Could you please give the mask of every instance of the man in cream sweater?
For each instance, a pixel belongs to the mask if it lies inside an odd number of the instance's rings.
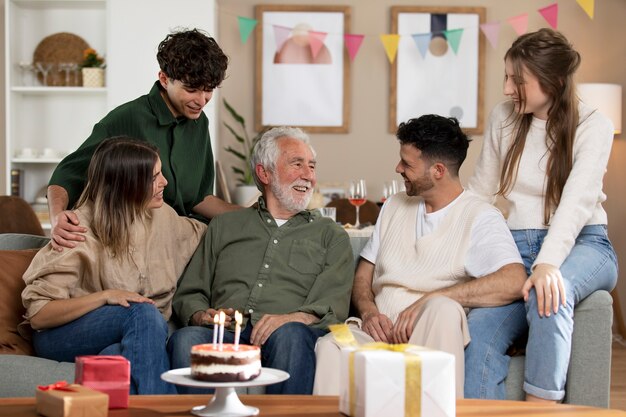
[[[393,196],[386,201],[381,211],[372,236],[362,252],[355,276],[351,300],[361,319],[347,319],[358,325],[350,327],[359,343],[378,341],[390,343],[410,343],[455,354],[456,392],[458,398],[463,398],[464,366],[464,347],[470,342],[465,308],[504,305],[520,298],[526,275],[519,253],[503,217],[498,210],[463,189],[458,174],[460,167],[466,156],[469,140],[461,129],[457,120],[434,115],[426,115],[399,125],[397,134],[400,144],[400,160],[395,171],[403,177],[407,191]],[[314,395],[339,395],[339,347],[330,334],[318,340],[316,348],[317,364]]]

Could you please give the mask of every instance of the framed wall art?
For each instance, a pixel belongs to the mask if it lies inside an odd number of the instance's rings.
[[[349,128],[350,61],[344,45],[344,35],[350,31],[350,10],[349,6],[259,5],[256,9],[257,28],[256,49],[255,106],[255,126],[258,131],[268,126],[284,125],[301,127],[311,133],[347,133]]]
[[[391,19],[392,33],[400,34],[397,54],[391,69],[389,115],[389,131],[394,133],[401,122],[426,114],[436,114],[456,117],[465,131],[471,134],[480,134],[483,130],[483,116],[484,39],[480,34],[480,24],[485,22],[486,10],[481,7],[437,7],[397,6],[391,8]]]

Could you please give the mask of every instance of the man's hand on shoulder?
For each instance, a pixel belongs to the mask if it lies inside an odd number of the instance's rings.
[[[73,242],[81,242],[85,240],[83,234],[87,232],[87,228],[80,225],[78,217],[72,210],[65,210],[50,218],[52,227],[51,232],[51,242],[54,249],[60,252],[64,248],[74,248],[77,244]]]
[[[296,313],[282,314],[283,315],[266,314],[254,325],[250,339],[251,344],[259,346],[262,346],[276,329],[289,322],[299,322],[308,325],[318,321],[318,318],[314,315],[297,311]]]
[[[373,312],[368,314],[364,314],[362,317],[362,329],[376,341],[378,342],[391,343],[393,339],[393,324],[387,316],[378,312]]]

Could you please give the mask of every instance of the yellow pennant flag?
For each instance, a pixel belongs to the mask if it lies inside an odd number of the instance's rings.
[[[594,0],[577,0],[577,2],[582,9],[586,12],[588,16],[592,19],[594,18]]]
[[[391,64],[395,59],[397,51],[400,38],[400,35],[396,34],[383,34],[379,36],[384,47],[388,58]]]

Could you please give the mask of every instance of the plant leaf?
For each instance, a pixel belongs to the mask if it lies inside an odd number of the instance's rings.
[[[242,153],[236,150],[229,146],[225,148],[226,151],[231,153],[241,159],[245,161],[247,160],[246,156]]]
[[[223,99],[223,102],[226,108],[234,119],[239,123],[245,128],[245,119],[235,111],[233,107],[228,103],[226,99]]]
[[[225,122],[224,121],[224,126],[233,134],[238,142],[243,143],[244,143],[244,138],[236,133],[234,129],[228,124]]]
[[[233,172],[238,173],[236,174],[240,174],[245,177],[245,174],[243,170],[237,167],[232,167]]]

